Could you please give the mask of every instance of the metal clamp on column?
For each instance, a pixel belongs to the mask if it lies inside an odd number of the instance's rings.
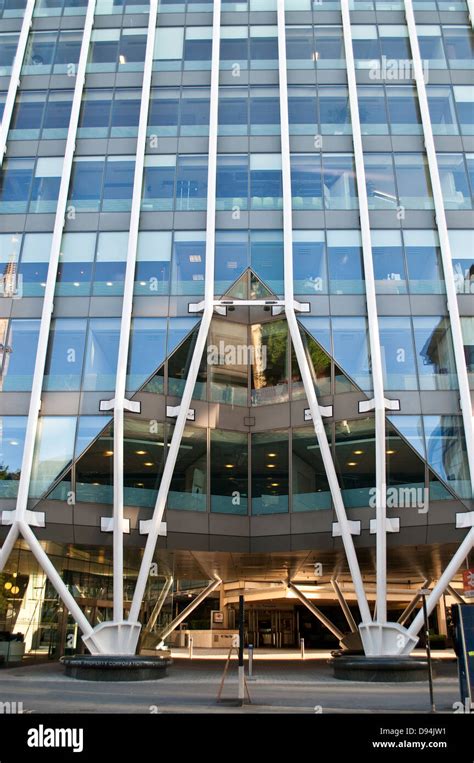
[[[127,399],[123,399],[122,404],[123,409],[137,414],[141,413],[141,401],[131,401]],[[111,400],[100,400],[99,411],[106,411],[115,410],[116,404],[115,398]]]
[[[320,415],[324,418],[329,418],[333,416],[333,406],[331,405],[327,406],[323,406],[319,405],[319,409]],[[304,421],[312,421],[313,417],[310,408],[306,408],[304,411]]]
[[[376,409],[376,404],[375,397],[371,399],[358,402],[358,413],[365,413]],[[401,411],[400,399],[395,399],[391,400],[384,397],[384,402],[385,410],[394,411]]]
[[[24,519],[28,525],[36,527],[45,527],[45,513],[26,510],[25,512]],[[0,524],[6,526],[11,525],[15,522],[16,516],[16,512],[14,511],[4,511],[0,512]]]
[[[396,533],[400,532],[400,518],[388,518],[387,516],[385,528],[387,533]],[[370,534],[376,534],[377,530],[377,519],[370,519]]]
[[[114,517],[101,517],[101,532],[114,532]],[[121,532],[128,534],[130,533],[130,519],[126,518],[123,518]]]
[[[474,527],[474,511],[470,512],[465,512],[456,514],[456,528],[460,529],[465,528],[470,528]]]
[[[351,535],[361,535],[361,522],[353,520],[347,520],[347,527]],[[333,522],[332,525],[332,537],[342,537],[343,533],[341,527],[340,522]]]
[[[152,520],[139,520],[139,535],[148,535],[152,527]],[[167,537],[167,522],[161,522],[159,528],[158,535],[162,537]]]
[[[170,418],[177,418],[179,414],[181,406],[172,406],[166,405],[166,416]],[[189,408],[187,414],[186,419],[191,421],[195,421],[195,409]]]

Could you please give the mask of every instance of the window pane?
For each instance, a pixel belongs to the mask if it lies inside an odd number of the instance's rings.
[[[289,487],[288,478],[288,432],[257,433],[252,434],[252,514],[257,515],[281,513],[288,513],[288,491]]]
[[[410,317],[379,317],[380,338],[385,389],[392,390],[401,390],[405,389],[416,390],[418,386],[416,372],[411,325]]]
[[[40,321],[32,320],[15,319],[10,321],[7,344],[3,354],[3,366],[2,371],[3,391],[31,391],[35,363]]]
[[[394,158],[399,197],[399,201],[401,205],[411,209],[433,209],[433,204],[431,186],[426,158],[423,154],[395,154]]]
[[[24,296],[43,296],[46,283],[52,238],[52,234],[42,233],[29,233],[24,235],[21,259],[19,267],[20,285]]]
[[[2,416],[0,419],[0,461],[1,465],[0,476],[0,498],[16,498],[18,490],[27,420],[27,416]]]
[[[474,232],[471,230],[450,230],[449,235],[455,283],[457,293],[474,294]]]
[[[108,318],[96,318],[89,321],[89,329],[87,338],[85,366],[84,372],[83,389],[88,390],[115,390],[117,360],[120,329],[120,319]]]
[[[407,230],[403,234],[406,254],[410,292],[416,294],[444,293],[445,289],[443,270],[441,259],[441,255],[438,238],[436,232],[429,230],[425,231]]]
[[[400,232],[398,231],[387,231],[373,230],[371,233],[373,262],[377,293],[382,294],[404,294],[407,290],[404,258]]]
[[[331,496],[325,470],[314,430],[310,428],[300,428],[292,430],[292,489],[293,511],[313,511],[331,508]]]
[[[413,320],[418,367],[420,379],[420,389],[437,390],[457,389],[458,386],[449,320],[441,317],[429,317],[414,317]]]
[[[90,294],[90,288],[96,240],[96,233],[65,233],[62,238],[61,251],[58,270],[56,293],[63,296],[81,296]]]
[[[251,377],[251,399],[252,405],[260,405],[279,402],[288,401],[288,328],[286,322],[278,321],[266,324],[256,324],[251,327],[251,342],[253,347]]]
[[[174,236],[172,267],[172,276],[171,293],[178,295],[200,294],[204,293],[205,249],[205,234],[200,232],[195,233],[187,232],[177,232]]]
[[[325,246],[324,233],[317,231],[293,231],[293,273],[295,294],[310,294],[327,293],[328,289],[326,266]]]
[[[183,434],[169,491],[167,505],[169,510],[206,511],[207,495],[207,455],[206,430],[186,427]]]
[[[358,203],[355,180],[354,156],[349,154],[323,154],[324,189],[323,189],[325,208],[329,210],[334,209],[354,209],[358,207]]]
[[[125,275],[128,241],[128,232],[104,232],[99,234],[98,239],[96,260],[93,284],[93,294],[110,296],[115,295],[119,295],[123,293],[123,283]]]
[[[336,423],[335,455],[337,473],[342,490],[342,497],[347,508],[362,506],[368,506],[375,480],[375,435],[373,418],[360,419]]]
[[[211,511],[219,513],[246,515],[248,510],[248,449],[247,445],[248,437],[247,433],[231,432],[220,430],[211,430]]]
[[[304,154],[302,155],[291,155],[291,177],[292,205],[294,210],[307,209],[322,209],[322,203],[321,162],[320,155]]]
[[[334,352],[334,359],[341,367],[344,372],[363,390],[370,390],[372,385],[370,369],[366,319],[362,317],[333,317],[332,322],[332,328]],[[338,392],[338,381],[336,381],[336,392]]]
[[[446,210],[455,209],[472,209],[471,195],[463,154],[439,154],[438,152],[437,156],[440,179],[443,194],[444,206]]]
[[[327,231],[328,265],[330,283],[330,290],[331,294],[364,293],[364,281],[362,265],[362,252],[360,235],[359,231]]]
[[[56,416],[46,416],[39,419],[29,492],[30,497],[39,498],[68,465],[72,459],[76,426],[76,417]]]
[[[165,358],[166,334],[167,322],[166,318],[134,318],[132,322],[130,341],[127,382],[127,390],[133,393],[138,390],[163,362]]]
[[[220,402],[232,405],[247,405],[249,365],[253,362],[264,364],[263,354],[254,357],[254,353],[250,351],[246,325],[229,323],[217,320],[212,321],[207,348],[207,360],[210,379],[210,400],[214,402]],[[260,344],[255,350],[262,351],[263,349]]]
[[[65,390],[71,391],[80,389],[81,376],[87,323],[85,319],[57,319],[53,321],[50,333],[43,389],[48,390],[61,391]]]

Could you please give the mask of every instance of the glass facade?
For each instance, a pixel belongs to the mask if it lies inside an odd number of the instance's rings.
[[[474,192],[472,34],[462,0],[413,0],[417,33],[426,76],[427,116],[412,69],[412,49],[402,1],[354,0],[350,9],[359,120],[351,110],[340,2],[286,1],[285,40],[278,39],[276,0],[223,1],[217,56],[212,37],[213,2],[160,1],[154,44],[146,59],[149,4],[144,0],[98,0],[91,36],[86,47],[84,82],[78,77],[86,0],[37,0],[16,83],[12,78],[25,4],[22,0],[6,0],[0,4],[0,104],[8,130],[0,176],[0,510],[12,510],[21,477],[31,391],[42,392],[27,493],[40,510],[63,506],[66,522],[90,528],[90,545],[100,544],[101,518],[110,517],[114,496],[114,410],[103,403],[115,399],[118,371],[125,378],[126,400],[123,464],[124,503],[132,521],[131,547],[138,546],[139,521],[151,519],[166,461],[178,453],[165,502],[172,549],[202,541],[208,551],[228,551],[227,536],[266,538],[261,549],[292,547],[288,537],[325,533],[332,544],[334,498],[328,476],[329,451],[349,520],[372,519],[377,447],[386,451],[388,487],[428,491],[440,512],[399,521],[408,534],[413,524],[452,524],[450,511],[461,503],[472,512],[468,437],[459,396],[466,395],[465,375],[474,390]],[[387,413],[385,444],[376,441],[375,414],[369,403],[380,380],[375,375],[367,303],[375,287],[384,394],[401,405]],[[285,284],[293,299],[308,374],[303,373],[285,309]],[[189,377],[198,369],[184,433],[176,445],[176,415]],[[316,437],[302,380],[312,383],[325,418]],[[425,151],[428,115],[434,139],[436,166]],[[439,181],[450,246],[443,231],[435,174]],[[287,89],[279,76],[283,41],[286,45]],[[214,310],[204,344],[200,332],[211,302]],[[363,230],[361,208],[366,193],[370,231]],[[121,347],[127,346],[127,360],[118,368]],[[447,24],[446,10],[455,12],[457,20]],[[364,524],[364,544],[374,542]],[[362,153],[353,136],[361,129]],[[451,305],[454,281],[458,309]]]

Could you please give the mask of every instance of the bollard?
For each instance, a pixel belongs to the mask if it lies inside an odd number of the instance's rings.
[[[193,640],[192,636],[189,635],[188,638],[189,656],[190,659],[193,659]]]
[[[254,649],[253,644],[248,644],[248,680],[253,680],[253,651]]]
[[[304,659],[305,659],[305,646],[304,639],[300,637],[301,658]]]

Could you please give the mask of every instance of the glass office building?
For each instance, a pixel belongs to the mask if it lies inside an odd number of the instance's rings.
[[[237,591],[248,597],[247,634],[256,644],[296,645],[306,601],[318,599],[345,632],[359,628],[365,654],[407,654],[416,642],[420,621],[400,615],[423,582],[433,581],[429,607],[439,619],[445,590],[469,561],[474,541],[472,390],[474,386],[474,125],[471,0],[181,0],[0,0],[0,259],[0,560],[0,631],[36,631],[27,649],[40,649],[52,638],[59,650],[130,653],[147,637],[152,644],[175,637],[183,607],[198,593],[210,595],[196,624],[210,629],[210,608],[224,613],[216,622],[232,630]]]

